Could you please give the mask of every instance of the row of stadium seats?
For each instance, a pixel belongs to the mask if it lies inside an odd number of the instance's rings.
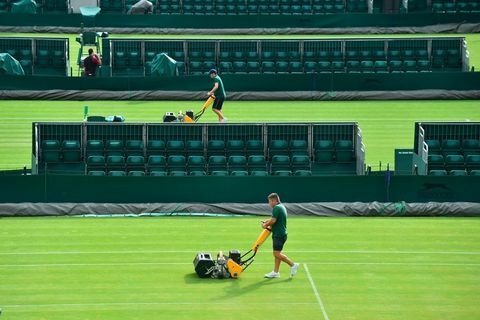
[[[469,176],[467,175],[474,176],[480,176],[480,170],[473,170],[469,171],[465,170],[449,170],[451,171],[443,170],[430,170],[427,175],[436,176],[448,176],[446,175],[454,176]]]
[[[465,156],[456,154],[458,155],[448,155],[444,157],[443,155],[428,155],[428,168],[432,170],[436,169],[459,170],[465,169],[469,170],[473,170],[480,169],[480,155],[469,155]]]
[[[196,156],[205,156],[209,159],[214,156],[230,157],[234,156],[249,157],[255,155],[265,156],[271,159],[276,156],[284,156],[288,157],[303,156],[310,157],[307,140],[278,140],[271,140],[266,155],[262,140],[230,140],[226,142],[222,140],[209,140],[206,147],[200,140],[189,140],[185,142],[181,140],[172,140],[165,142],[161,140],[149,140],[146,149],[142,140],[127,140],[125,144],[123,140],[108,140],[105,145],[102,140],[91,140],[87,141],[85,158],[89,160],[91,156],[105,157],[116,156],[124,159],[133,156],[181,156],[185,157]],[[346,140],[317,140],[314,144],[313,155],[316,162],[350,162],[354,160],[354,150],[352,141]],[[65,162],[82,162],[80,141],[65,140],[61,143],[57,140],[43,140],[42,145],[42,155],[41,160],[46,163]]]
[[[436,13],[480,13],[480,1],[476,0],[432,0],[432,11]]]
[[[309,156],[303,155],[295,155],[291,157],[283,155],[276,155],[271,158],[271,161],[266,161],[265,157],[260,155],[247,157],[243,156],[231,156],[227,158],[224,156],[212,155],[207,159],[203,156],[189,156],[188,158],[182,155],[164,156],[151,155],[146,162],[144,156],[129,156],[126,160],[121,156],[108,156],[105,160],[105,156],[89,156],[87,162],[87,171],[133,171],[143,171],[149,172],[153,171],[170,172],[186,172],[190,174],[193,172],[204,172],[210,174],[214,172],[248,172],[259,171],[277,175],[281,172],[288,175],[300,171],[312,171],[312,165],[319,165],[327,163],[322,159],[310,160]],[[344,160],[348,163],[353,160],[352,154],[348,154],[349,158],[345,157]]]
[[[208,172],[202,171],[193,171],[189,172],[183,171],[172,171],[170,172],[154,170],[150,171],[139,171],[141,170],[124,171],[114,170],[110,171],[96,170],[88,171],[88,175],[93,176],[139,176],[157,176],[155,177],[164,176],[172,176],[176,177],[181,176],[206,176]],[[271,174],[266,171],[233,171],[229,173],[228,171],[213,171],[207,175],[214,176],[268,176]],[[308,170],[296,170],[295,172],[283,171],[277,171],[273,173],[273,175],[280,176],[312,176],[312,172]]]
[[[424,141],[428,145],[429,155],[441,155],[445,156],[450,155],[464,155],[465,157],[469,155],[480,155],[480,140],[476,139],[466,139],[462,140],[456,139],[446,139],[441,141],[434,139],[429,139]]]

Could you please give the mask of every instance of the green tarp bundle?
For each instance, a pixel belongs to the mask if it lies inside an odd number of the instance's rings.
[[[36,14],[37,6],[36,2],[32,0],[21,0],[17,2],[12,4],[11,11],[13,13],[19,13]]]
[[[24,75],[24,71],[20,63],[13,57],[9,54],[7,53],[0,53],[0,74],[20,75]]]
[[[178,76],[177,63],[174,59],[170,58],[167,54],[163,53],[159,54],[157,54],[152,62],[151,67],[151,75],[154,76]]]

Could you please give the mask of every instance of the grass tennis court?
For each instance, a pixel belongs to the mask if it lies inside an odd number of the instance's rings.
[[[300,101],[238,102],[226,101],[224,112],[231,122],[241,122],[336,121],[358,121],[363,133],[364,142],[366,146],[366,163],[376,168],[381,160],[384,168],[386,163],[393,164],[394,148],[413,148],[414,121],[480,121],[480,111],[477,100],[442,101]],[[83,106],[88,104],[91,115],[124,115],[127,122],[161,122],[165,112],[191,109],[197,111],[202,106],[202,101],[160,101],[154,102],[136,101],[0,101],[0,169],[17,169],[31,166],[31,123],[37,121],[83,121]],[[212,122],[217,121],[212,111],[207,111],[200,122]],[[210,89],[210,83],[206,79],[206,87]]]
[[[2,319],[40,320],[97,319],[325,319],[385,320],[394,319],[479,319],[480,312],[480,220],[464,218],[322,218],[291,217],[289,221],[289,238],[284,251],[302,265],[297,276],[290,281],[285,265],[281,267],[282,278],[272,280],[263,279],[263,274],[272,270],[271,238],[261,248],[256,260],[238,280],[219,280],[199,279],[194,273],[192,261],[197,251],[215,252],[237,248],[243,251],[249,248],[260,232],[259,217],[204,218],[184,217],[165,217],[161,218],[13,218],[0,219],[0,306],[3,310]]]

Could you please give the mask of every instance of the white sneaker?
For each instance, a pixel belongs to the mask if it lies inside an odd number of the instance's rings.
[[[291,272],[290,276],[292,277],[296,275],[297,271],[298,271],[299,265],[298,263],[294,263],[292,267],[291,268]]]
[[[263,277],[271,279],[274,278],[278,278],[280,277],[280,273],[278,272],[276,272],[272,271],[272,272],[265,274],[265,276]]]
[[[228,122],[228,119],[226,118],[224,118],[219,122],[224,123]]]

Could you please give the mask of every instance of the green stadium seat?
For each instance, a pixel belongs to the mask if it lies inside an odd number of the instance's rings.
[[[401,54],[402,58],[402,60],[413,60],[415,58],[415,54],[414,50],[406,49],[407,50],[402,50]]]
[[[433,176],[445,176],[447,175],[447,171],[445,170],[430,170],[428,173],[428,175]]]
[[[105,156],[93,155],[87,158],[87,166],[88,170],[92,170],[90,169],[96,170],[101,169],[99,170],[104,170],[105,168]]]
[[[387,56],[384,50],[375,50],[373,54],[374,60],[379,61],[385,61],[387,57]]]
[[[316,73],[317,71],[317,63],[313,61],[308,61],[304,62],[304,67],[305,73]]]
[[[108,176],[117,177],[119,177],[126,176],[126,175],[125,171],[115,170],[113,170],[108,172]]]
[[[439,140],[429,139],[424,141],[427,144],[428,148],[428,154],[430,155],[437,154],[441,154],[441,147],[440,142]]]
[[[141,57],[139,52],[137,51],[132,51],[128,53],[128,61],[129,66],[133,67],[137,67],[141,65],[142,65]]]
[[[183,176],[187,176],[187,172],[186,171],[176,170],[172,170],[174,171],[169,171],[169,176],[178,177]]]
[[[142,140],[127,140],[125,146],[125,154],[127,157],[130,156],[143,156],[144,154],[144,144]]]
[[[128,156],[126,162],[127,171],[144,171],[145,169],[145,158],[142,156],[138,156],[134,155],[132,156]]]
[[[374,62],[372,61],[361,61],[361,71],[364,72],[369,73],[373,73],[375,71],[374,66]]]
[[[211,51],[207,51],[203,52],[203,57],[204,61],[214,61],[215,59],[215,52]]]
[[[207,70],[207,71],[211,69],[215,69],[217,68],[215,62],[213,61],[204,61],[202,64],[202,66],[203,70]]]
[[[233,52],[233,59],[236,61],[245,62],[246,58],[246,53],[243,51],[237,51]]]
[[[228,171],[224,170],[216,170],[209,173],[211,174],[209,175],[214,176],[228,176]]]
[[[389,62],[390,72],[403,72],[402,63],[402,61],[393,60]]]
[[[377,73],[388,73],[388,66],[386,61],[375,61],[374,64],[374,71]]]
[[[284,74],[289,73],[289,66],[288,62],[284,61],[277,61],[276,64],[276,72],[280,74]]]
[[[230,62],[220,62],[219,67],[220,65],[219,71],[222,73],[232,73],[233,71],[233,64]]]
[[[305,15],[312,14],[313,14],[313,7],[310,5],[302,5],[301,8],[301,14]]]
[[[311,166],[309,157],[305,155],[294,155],[291,159],[291,167],[294,172],[298,170],[311,170]]]
[[[230,156],[228,159],[228,168],[229,172],[236,171],[246,171],[247,169],[247,160],[245,156]]]
[[[245,155],[245,144],[243,140],[228,140],[226,146],[226,152],[228,156],[239,155]]]
[[[41,49],[37,51],[37,65],[41,67],[47,67],[51,65],[51,61],[50,52],[47,50],[43,50]]]
[[[345,65],[343,61],[333,61],[332,64],[332,71],[335,72],[345,72]]]
[[[276,59],[276,61],[284,61],[288,60],[288,56],[287,52],[283,51],[278,51],[275,53]]]
[[[304,156],[308,156],[308,142],[305,140],[293,139],[295,140],[290,140],[289,144],[290,156],[300,155]]]
[[[401,59],[401,54],[400,50],[397,50],[393,49],[388,51],[388,61],[400,61]]]
[[[208,162],[208,171],[212,173],[214,171],[227,171],[227,161],[225,156],[221,155],[214,155],[209,157]]]
[[[233,176],[248,176],[248,172],[246,171],[231,171],[230,175]]]
[[[253,170],[255,171],[250,171],[250,175],[253,176],[267,176],[269,175],[267,171],[261,170]]]
[[[353,50],[347,50],[346,53],[346,60],[349,61],[354,61],[360,59],[360,55],[359,51]]]
[[[428,60],[429,57],[428,52],[428,51],[424,49],[420,49],[416,51],[415,55],[417,60]]]
[[[348,140],[337,140],[335,143],[336,156],[335,157],[337,162],[342,163],[349,163],[353,161],[354,161],[354,152],[353,145],[352,141]]]
[[[196,75],[204,74],[203,73],[204,70],[203,63],[199,61],[190,61],[189,64],[189,74]]]
[[[255,51],[251,51],[247,52],[247,61],[258,62],[259,58],[259,56],[257,52]]]
[[[80,142],[76,140],[64,140],[62,143],[62,156],[63,162],[79,162],[81,161],[81,157]]]
[[[262,61],[273,61],[275,60],[275,56],[274,52],[268,51],[263,51],[261,55]]]
[[[448,49],[447,52],[446,67],[450,69],[460,69],[462,66],[462,58],[460,54],[459,50],[453,49]]]
[[[301,74],[303,73],[303,67],[301,62],[297,61],[292,61],[289,63],[289,67],[290,73]]]
[[[188,166],[188,170],[190,173],[194,171],[200,171],[204,172],[206,168],[206,164],[204,156],[190,156],[189,155],[187,164]]]
[[[206,176],[206,172],[204,171],[200,171],[194,170],[196,171],[191,171],[189,172],[189,176]]]
[[[271,159],[273,156],[278,155],[289,155],[289,151],[288,144],[287,140],[282,140],[278,139],[276,140],[272,140],[270,141],[269,150],[269,158]]]
[[[185,153],[185,145],[184,141],[180,140],[168,140],[166,144],[166,152],[168,156],[175,155],[184,155]]]
[[[265,61],[263,62],[262,63],[262,73],[269,74],[274,74],[276,71],[275,67],[275,63],[270,61]]]
[[[466,156],[465,165],[466,163],[466,168],[469,170],[480,170],[480,155],[470,155]]]
[[[271,159],[271,165],[270,172],[275,173],[273,172],[280,171],[290,171],[291,169],[290,157],[286,155],[274,155]]]
[[[294,176],[312,176],[312,171],[310,170],[298,170],[294,171]]]
[[[454,139],[448,139],[442,141],[442,152],[444,156],[451,155],[456,155],[461,154],[461,147],[460,140]]]
[[[253,155],[248,157],[248,168],[249,172],[258,171],[266,171],[267,169],[267,164],[264,156],[262,155]]]
[[[264,155],[264,146],[262,141],[260,140],[247,140],[246,145],[246,152],[247,156],[256,155]]]
[[[444,66],[445,62],[446,54],[445,50],[439,49],[435,49],[437,50],[433,50],[432,57],[432,68],[437,68],[437,69],[445,67]]]
[[[318,72],[323,73],[331,73],[332,71],[332,63],[329,61],[319,61],[317,65]]]
[[[317,53],[313,51],[304,51],[303,57],[304,61],[315,61],[317,58]]]
[[[186,143],[186,154],[189,156],[202,156],[204,155],[204,151],[203,142],[200,140],[187,140]]]
[[[293,173],[289,170],[277,170],[272,172],[272,174],[275,176],[291,176],[292,174]]]
[[[291,63],[292,62],[300,62],[301,60],[301,56],[300,52],[296,51],[289,51],[287,55]]]
[[[461,155],[447,155],[445,158],[445,168],[448,170],[454,170],[463,169],[465,168],[465,164],[464,157]]]
[[[125,54],[126,53],[121,51],[117,51],[114,53],[113,66],[114,68],[118,69],[122,69],[126,67],[127,65],[127,60]]]
[[[444,158],[442,155],[438,155],[434,154],[432,155],[428,155],[428,165],[429,169],[435,170],[438,169],[443,169],[444,167]]]
[[[121,140],[107,140],[106,145],[105,151],[107,156],[123,156],[124,154],[124,142]]]
[[[471,170],[469,173],[470,176],[480,176],[480,170]]]
[[[417,66],[416,61],[412,60],[406,60],[402,62],[402,67],[405,72],[417,72]]]
[[[223,51],[221,52],[220,53],[219,57],[221,61],[228,61],[232,59],[233,55],[234,54],[228,51]]]
[[[145,176],[145,171],[133,170],[135,171],[128,171],[128,176],[134,176],[136,177]]]
[[[41,161],[45,163],[49,163],[60,162],[61,160],[61,151],[60,144],[58,140],[45,140],[43,141],[42,142],[42,154]]]
[[[106,176],[106,175],[105,171],[95,170],[91,170],[93,171],[89,171],[88,174],[90,176]]]
[[[475,139],[464,139],[462,143],[462,147],[464,156],[466,157],[469,155],[480,155],[480,141]]]
[[[418,60],[417,63],[417,70],[420,72],[426,72],[430,71],[430,61],[426,60]]]
[[[333,141],[329,140],[317,140],[315,143],[315,153],[314,151],[315,157],[315,163],[330,163],[334,161],[334,145]]]
[[[125,159],[123,156],[119,156],[113,155],[115,156],[107,156],[107,162],[106,160],[107,169],[108,171],[112,170],[114,171],[122,169],[123,171],[125,168]]]
[[[233,64],[233,73],[242,74],[248,73],[247,72],[247,66],[246,62],[242,61],[234,61]]]
[[[225,142],[222,140],[209,140],[207,146],[207,153],[209,157],[214,155],[218,155],[225,156],[226,152],[225,147]]]
[[[347,73],[348,72],[352,73],[351,72],[355,73],[356,72],[360,72],[361,70],[361,66],[360,61],[353,60],[349,60],[346,65],[347,69]]]
[[[148,156],[153,155],[165,155],[165,142],[162,140],[149,140],[147,143],[147,154]]]
[[[374,60],[374,56],[372,52],[368,50],[361,50],[360,53],[360,60],[363,61],[372,61]]]
[[[449,175],[454,176],[467,176],[468,174],[466,170],[450,170],[448,173]]]
[[[250,61],[247,63],[246,70],[249,73],[260,73],[261,69],[260,68],[260,64],[258,62],[254,61]]]
[[[168,170],[169,172],[176,171],[186,171],[186,160],[185,156],[181,155],[171,155],[167,157]]]
[[[166,171],[154,170],[149,172],[149,176],[162,177],[167,176],[167,172]]]

